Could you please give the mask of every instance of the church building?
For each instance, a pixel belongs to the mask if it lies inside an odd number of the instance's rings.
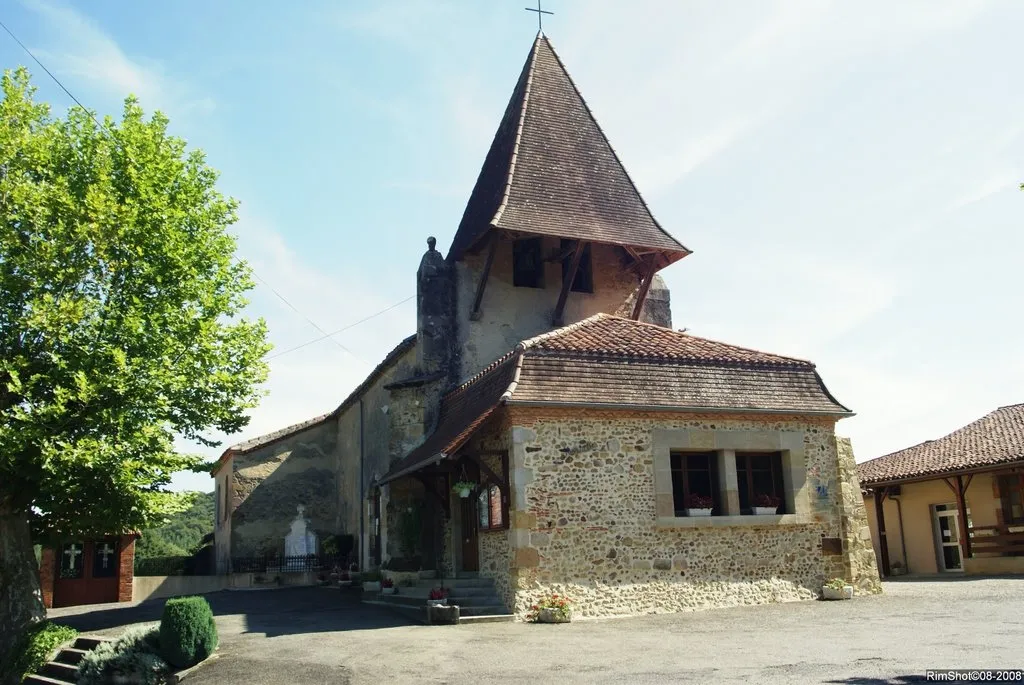
[[[692,253],[654,218],[546,36],[537,34],[448,251],[442,254],[431,237],[417,272],[416,332],[396,346],[354,392],[330,413],[227,449],[216,466],[218,568],[230,573],[234,559],[281,552],[298,506],[317,538],[350,535],[360,567],[434,571],[448,578],[464,573],[491,578],[507,611],[523,618],[537,598],[553,592],[571,596],[578,616],[609,616],[814,598],[827,578],[842,577],[863,594],[881,589],[850,442],[835,435],[836,422],[853,413],[831,395],[811,362],[693,336],[672,328],[668,291],[658,274]]]

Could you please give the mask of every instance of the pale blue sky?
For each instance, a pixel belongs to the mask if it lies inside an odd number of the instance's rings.
[[[700,335],[814,360],[833,394],[859,414],[838,424],[861,461],[944,434],[1002,405],[1024,401],[1021,255],[1024,251],[1024,89],[1020,89],[1024,4],[1014,0],[773,1],[548,0],[545,30],[661,224],[695,253],[662,273],[672,290],[674,323]],[[329,2],[173,2],[19,0],[4,4],[0,16],[82,101],[102,113],[117,113],[127,92],[170,115],[174,132],[207,151],[211,164],[222,171],[222,189],[241,200],[240,249],[262,278],[326,331],[335,330],[413,295],[415,268],[431,233],[446,250],[537,28],[521,0],[389,0]],[[236,442],[333,409],[397,341],[414,330],[413,303],[408,302],[337,337],[273,359],[267,397]],[[320,335],[262,285],[253,294],[252,312],[266,317],[279,352]],[[70,101],[5,35],[0,35],[0,64],[31,66],[41,96],[62,110]],[[175,487],[212,490],[210,478],[184,474]]]

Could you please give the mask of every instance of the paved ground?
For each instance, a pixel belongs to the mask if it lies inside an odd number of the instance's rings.
[[[223,592],[208,596],[217,616],[221,639],[220,656],[186,681],[192,685],[218,684],[407,683],[842,683],[854,685],[921,682],[927,668],[993,668],[1024,667],[1024,579],[901,580],[885,583],[886,595],[845,602],[805,602],[624,619],[579,621],[566,625],[498,624],[429,627],[412,625],[380,608],[362,605],[341,590],[302,588],[255,592]],[[115,635],[124,624],[159,620],[160,601],[130,607],[50,612],[56,620],[84,629]]]

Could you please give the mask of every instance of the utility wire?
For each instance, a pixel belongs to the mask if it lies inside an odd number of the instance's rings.
[[[415,294],[384,309],[379,311],[353,323],[325,335],[284,351],[278,353],[267,358],[268,361],[303,348],[350,329],[394,309],[399,306],[415,298]]]
[[[358,356],[331,336],[394,308],[395,305],[340,330],[329,334],[309,317],[302,312],[275,289],[265,280],[249,265],[250,269],[257,280],[261,283],[290,308],[301,316],[324,336],[305,344],[270,357],[270,359],[329,337],[340,348],[358,359]],[[93,112],[86,107],[35,55],[1,20],[0,26],[22,49],[37,64],[41,67],[44,71],[75,103],[85,111],[99,128],[103,128]],[[241,261],[236,256],[236,260]],[[404,300],[401,304],[409,300]]]

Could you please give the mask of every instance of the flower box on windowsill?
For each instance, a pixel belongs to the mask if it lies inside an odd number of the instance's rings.
[[[688,508],[685,510],[687,516],[710,516],[712,512],[713,508]]]
[[[776,515],[779,507],[753,506],[752,511],[753,515]]]

